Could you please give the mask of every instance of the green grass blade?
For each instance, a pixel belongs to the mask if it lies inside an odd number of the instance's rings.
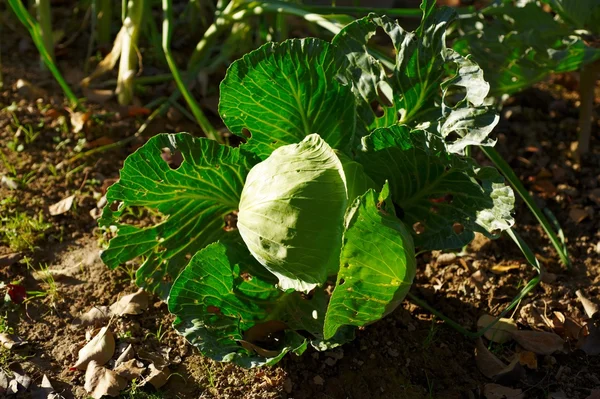
[[[62,76],[51,56],[46,49],[39,26],[26,9],[21,0],[7,0],[10,6],[20,21],[28,30],[41,56],[43,62],[50,71],[62,89],[72,106],[75,107],[79,105],[79,101]]]
[[[551,224],[537,205],[532,197],[509,165],[494,148],[490,147],[481,146],[479,147],[484,153],[495,165],[505,177],[528,206],[537,219],[548,236],[551,242],[555,248],[559,256],[562,263],[570,269],[571,263],[567,253]]]

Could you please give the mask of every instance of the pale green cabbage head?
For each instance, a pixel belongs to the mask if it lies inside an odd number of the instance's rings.
[[[338,270],[344,224],[344,215],[349,203],[357,192],[363,193],[367,190],[368,179],[359,165],[342,156],[343,161],[329,145],[317,134],[311,134],[298,144],[287,145],[277,149],[264,161],[256,165],[248,175],[241,196],[237,226],[242,237],[253,256],[266,268],[278,278],[281,289],[291,289],[307,292],[326,281],[327,276],[336,274]],[[346,177],[345,166],[350,173],[351,185]]]

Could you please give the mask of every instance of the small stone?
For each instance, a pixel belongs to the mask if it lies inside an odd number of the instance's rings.
[[[337,360],[334,359],[330,357],[329,357],[325,359],[325,362],[327,365],[332,367],[333,366],[337,363]]]
[[[320,385],[320,386],[324,385],[324,379],[320,376],[318,375],[313,378],[313,383],[316,385]]]
[[[393,349],[389,349],[388,352],[388,354],[392,357],[397,357],[399,356],[399,352],[397,350]]]

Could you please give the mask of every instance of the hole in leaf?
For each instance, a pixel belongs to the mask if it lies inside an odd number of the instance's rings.
[[[118,211],[119,207],[121,206],[122,202],[118,201],[113,201],[110,205],[110,210],[114,212]]]
[[[461,136],[455,131],[451,131],[445,138],[446,142],[452,143],[461,139]]]
[[[240,277],[245,281],[252,281],[253,278],[251,274],[247,272],[242,272],[241,274],[240,272]]]
[[[243,136],[247,138],[251,138],[251,132],[246,128],[242,128],[241,132]]]
[[[371,102],[371,107],[373,112],[377,118],[383,117],[385,113],[382,106],[380,105],[379,101],[375,100],[376,101]]]
[[[223,230],[228,232],[236,230],[237,228],[238,211],[234,211],[230,213],[226,215],[225,214],[224,220],[225,226],[224,224]]]
[[[345,284],[345,279],[341,278],[343,279],[340,279],[340,281],[338,285],[341,286]]]
[[[464,231],[464,227],[461,223],[457,222],[455,222],[452,227],[453,229],[456,234],[460,234]]]
[[[396,52],[392,40],[389,35],[385,32],[383,28],[377,27],[374,35],[369,39],[368,43],[367,48],[374,48],[384,53],[394,60],[396,57]],[[382,64],[386,73],[388,76],[392,74],[392,71],[384,65]]]
[[[176,149],[174,153],[170,148],[166,147],[162,149],[161,155],[162,159],[166,162],[171,169],[176,169],[180,167],[183,161],[183,157],[181,151],[177,150]]]
[[[215,314],[219,314],[221,313],[220,308],[217,307],[212,305],[208,305],[210,306],[207,306],[206,311],[209,313]]]
[[[380,87],[377,87],[377,94],[380,101],[383,106],[388,107],[394,106],[393,105],[392,99],[388,98],[385,94],[381,89]]]
[[[420,222],[417,222],[412,225],[413,229],[416,234],[419,235],[425,232],[425,228],[424,224]]]

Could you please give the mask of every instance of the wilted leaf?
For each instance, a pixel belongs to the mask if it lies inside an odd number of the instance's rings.
[[[537,356],[536,354],[530,351],[523,351],[518,353],[518,357],[519,361],[520,364],[526,366],[531,369],[535,370],[538,367]]]
[[[84,389],[95,399],[100,399],[103,395],[114,396],[118,396],[121,390],[125,389],[127,386],[127,381],[115,372],[99,365],[96,361],[93,360],[88,363],[85,376],[85,382]]]
[[[562,350],[565,342],[560,336],[554,333],[539,331],[513,331],[511,334],[513,339],[522,347],[527,350],[540,355],[550,355],[557,351]]]
[[[485,384],[484,389],[484,395],[486,399],[524,399],[525,397],[521,389],[514,389],[497,384],[489,383],[491,384]]]
[[[511,340],[511,332],[519,330],[514,320],[506,318],[501,318],[489,329],[484,334],[485,337],[491,341],[502,344]],[[478,319],[477,324],[478,330],[481,330],[496,320],[496,317],[485,314]]]
[[[140,378],[146,369],[141,362],[135,359],[131,359],[121,363],[113,369],[115,373],[129,381]]]
[[[113,334],[108,329],[108,327],[104,327],[78,352],[78,360],[74,367],[84,371],[90,361],[95,361],[97,365],[103,365],[111,359],[115,350],[115,342]]]
[[[489,378],[492,378],[501,373],[501,372],[508,366],[504,363],[488,350],[481,338],[478,338],[476,345],[475,352],[475,358],[478,369],[480,370],[482,374]]]
[[[125,315],[136,315],[141,313],[148,308],[149,302],[148,294],[142,289],[140,289],[135,293],[124,296],[110,307],[110,310],[112,314],[120,316]]]
[[[54,216],[63,214],[69,211],[71,208],[73,204],[75,197],[76,196],[72,195],[68,197],[67,197],[60,201],[50,206],[49,207],[49,211],[50,215]]]
[[[171,373],[168,368],[159,369],[154,366],[154,364],[150,364],[149,368],[150,374],[144,379],[140,385],[144,385],[148,384],[152,385],[155,389],[159,389],[166,384]]]

